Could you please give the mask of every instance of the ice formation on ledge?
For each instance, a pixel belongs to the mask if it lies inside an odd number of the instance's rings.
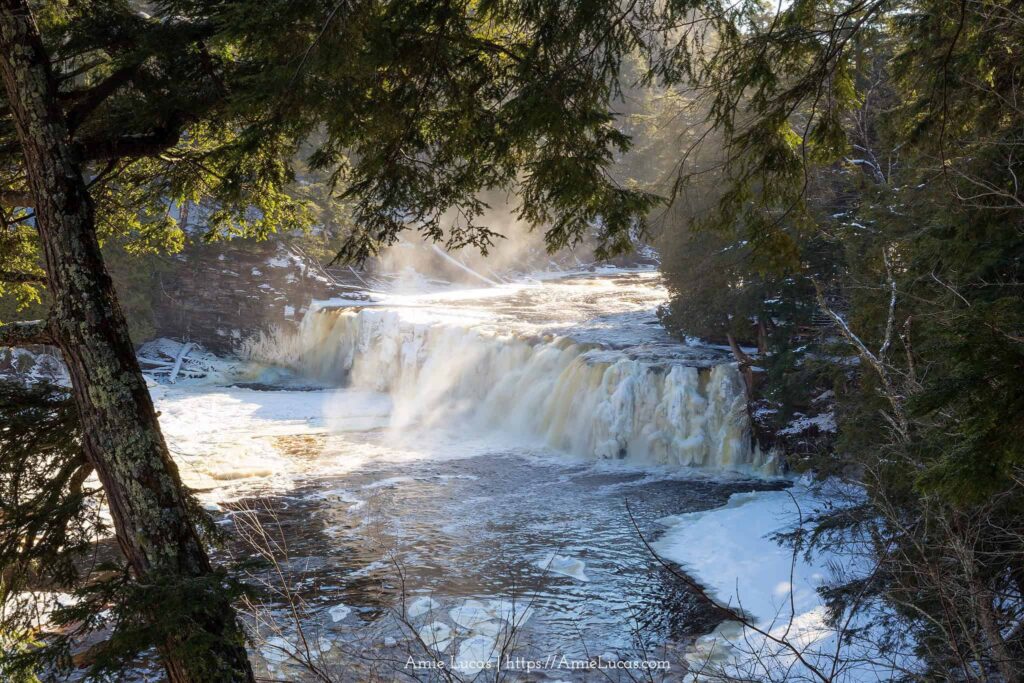
[[[772,473],[772,461],[752,445],[742,377],[734,363],[705,368],[635,360],[593,345],[580,344],[563,337],[528,338],[495,335],[452,321],[410,321],[398,310],[368,307],[312,310],[305,317],[297,334],[266,338],[248,348],[252,359],[293,367],[310,376],[356,388],[388,393],[392,400],[391,427],[464,425],[471,428],[504,430],[579,456],[625,460],[647,465],[693,466]]]

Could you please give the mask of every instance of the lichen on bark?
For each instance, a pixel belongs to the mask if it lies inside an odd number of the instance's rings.
[[[74,150],[49,59],[26,0],[0,0],[0,72],[25,162],[25,170],[35,202],[35,220],[42,246],[49,287],[55,303],[48,329],[62,353],[72,381],[72,395],[81,420],[84,451],[104,487],[121,549],[136,578],[146,583],[218,585],[208,557],[189,516],[183,488],[164,441],[117,301],[100,252],[92,203]],[[236,619],[227,599],[211,589],[193,596],[204,603],[188,631],[164,634],[159,646],[173,683],[253,680]],[[151,620],[161,619],[159,606],[152,605]]]

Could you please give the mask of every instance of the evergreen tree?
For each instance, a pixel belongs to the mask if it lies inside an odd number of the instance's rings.
[[[251,680],[252,676],[229,600],[190,519],[186,496],[162,436],[98,243],[108,235],[143,244],[180,242],[175,216],[182,205],[202,203],[209,236],[258,235],[308,222],[308,207],[286,194],[294,155],[316,135],[318,139],[307,163],[331,175],[352,200],[359,230],[350,234],[340,256],[364,259],[411,225],[451,248],[472,244],[484,251],[497,236],[477,220],[484,208],[478,197],[484,189],[516,189],[522,219],[547,226],[548,243],[554,247],[576,242],[585,231],[596,230],[604,254],[628,248],[654,198],[619,186],[605,172],[615,152],[629,146],[609,110],[620,62],[638,39],[618,3],[361,2],[336,4],[311,1],[166,0],[142,11],[131,1],[105,0],[67,3],[3,0],[0,4],[0,72],[4,86],[0,138],[4,250],[0,267],[3,285],[27,302],[44,286],[50,307],[44,320],[0,326],[1,345],[50,344],[59,347],[70,372],[85,456],[103,484],[120,547],[134,576],[157,595],[146,601],[150,640],[159,647],[172,681]],[[163,609],[175,593],[189,595],[169,621]],[[453,208],[461,220],[446,227],[441,217]]]
[[[748,283],[785,277],[802,283],[783,295],[793,304],[817,307],[816,316],[831,323],[825,341],[782,336],[767,363],[788,356],[795,346],[848,370],[836,374],[840,435],[836,449],[809,463],[825,472],[847,472],[867,487],[869,503],[818,518],[818,541],[827,544],[870,538],[878,568],[870,577],[829,591],[837,609],[884,599],[913,624],[919,652],[931,677],[971,680],[1018,680],[1024,647],[1020,621],[1024,449],[1021,440],[1024,301],[1020,295],[1024,223],[1021,150],[1024,121],[1019,105],[1024,23],[1012,2],[947,3],[927,1],[792,3],[771,12],[757,4],[700,3],[684,8],[698,17],[684,33],[651,47],[652,73],[671,83],[687,82],[706,98],[707,125],[722,138],[717,207],[690,225],[715,232],[710,241],[744,242],[752,257],[744,264],[714,248],[705,270],[727,269],[727,288],[714,307],[749,312]],[[683,283],[671,310],[680,311],[702,304]],[[677,180],[683,189],[700,181],[699,169],[683,169]],[[755,295],[755,306],[779,297],[778,292]],[[838,363],[836,341],[851,362]]]

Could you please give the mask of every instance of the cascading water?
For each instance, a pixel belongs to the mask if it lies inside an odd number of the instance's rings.
[[[685,467],[772,473],[772,461],[752,447],[742,379],[727,350],[680,343],[667,334],[653,311],[667,296],[655,272],[605,273],[471,290],[375,294],[376,300],[336,302],[307,311],[299,328],[250,340],[241,350],[254,362],[231,363],[202,381],[154,386],[161,422],[181,471],[220,524],[243,529],[250,509],[287,543],[287,560],[257,576],[272,586],[288,581],[288,597],[260,611],[274,636],[257,645],[259,675],[274,680],[307,680],[298,658],[284,656],[314,642],[318,670],[351,673],[381,666],[387,680],[410,677],[409,657],[442,662],[468,681],[504,652],[539,662],[550,656],[583,663],[598,653],[607,662],[657,660],[672,667],[665,680],[681,679],[689,640],[705,634],[721,614],[692,596],[692,588],[649,556],[647,540],[663,534],[665,517],[724,506],[731,494],[780,486],[777,481],[741,476],[694,476]],[[591,681],[593,669],[527,673],[529,680]],[[452,680],[447,672],[412,674],[423,681]],[[607,681],[633,680],[629,672],[606,669]],[[291,595],[298,595],[304,606],[297,620]]]
[[[478,326],[450,320],[420,320],[399,308],[376,307],[314,308],[305,317],[297,333],[266,338],[248,349],[254,359],[290,366],[313,378],[389,394],[392,401],[391,428],[458,426],[480,430],[500,430],[580,456],[631,461],[640,464],[706,467],[716,469],[773,472],[773,461],[752,445],[742,378],[735,364],[723,362],[701,368],[668,359],[647,360],[609,351],[604,346],[555,335],[536,337],[494,333]]]

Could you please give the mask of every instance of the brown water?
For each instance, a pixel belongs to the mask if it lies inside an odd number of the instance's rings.
[[[257,517],[276,544],[278,567],[266,565],[251,572],[251,579],[274,592],[287,585],[293,596],[267,594],[259,610],[268,661],[260,661],[266,675],[291,680],[316,680],[315,668],[344,680],[531,680],[648,680],[642,672],[611,669],[584,672],[555,666],[543,671],[456,670],[453,674],[409,668],[409,657],[459,663],[460,644],[479,630],[459,624],[449,613],[469,601],[506,601],[515,624],[488,618],[497,661],[516,667],[518,658],[572,663],[600,657],[604,661],[659,660],[673,668],[652,673],[653,680],[677,680],[683,673],[679,660],[686,642],[714,628],[717,616],[650,554],[639,536],[651,539],[659,533],[658,518],[722,505],[736,491],[770,487],[764,481],[611,469],[593,464],[553,462],[546,453],[528,449],[481,449],[478,455],[449,460],[371,461],[342,476],[299,480],[291,491],[247,498],[233,503],[220,520],[231,528],[248,529]],[[314,472],[318,458],[338,458],[337,448],[312,437],[278,438],[278,445],[293,457],[307,457]],[[542,565],[551,553],[583,562],[586,581],[545,570]],[[440,652],[432,652],[415,633],[434,621],[451,630],[451,642]],[[382,431],[349,436],[345,447],[356,449],[384,438]],[[427,612],[414,617],[402,613],[426,595],[435,601]],[[307,665],[284,659],[289,651],[306,660],[303,638],[311,644]],[[340,604],[352,610],[336,622],[329,611]],[[247,544],[237,543],[235,556],[252,555]]]
[[[219,381],[154,389],[163,427],[184,476],[232,539],[224,558],[263,590],[246,615],[257,636],[253,655],[262,678],[275,681],[474,680],[486,681],[681,680],[682,656],[689,641],[714,629],[718,617],[682,581],[651,555],[641,538],[656,539],[662,517],[721,506],[735,492],[783,485],[724,470],[768,471],[764,455],[751,449],[742,386],[721,350],[681,345],[660,328],[653,310],[666,296],[655,273],[594,276],[477,291],[389,297],[368,308],[365,302],[309,313],[298,334],[260,338],[248,357],[274,365],[268,369],[234,368]],[[662,662],[655,672],[622,667],[645,661]],[[599,658],[603,668],[581,669]]]

